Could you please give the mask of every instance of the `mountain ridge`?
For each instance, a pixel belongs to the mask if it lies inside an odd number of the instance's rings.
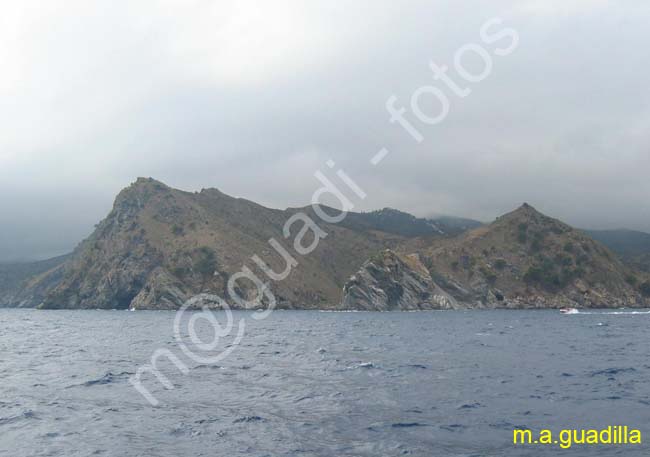
[[[469,231],[447,231],[433,221],[388,208],[367,213],[349,213],[340,224],[330,224],[320,220],[312,207],[279,209],[268,208],[246,199],[232,197],[212,187],[193,193],[175,189],[151,178],[139,178],[117,195],[112,210],[89,237],[80,243],[72,254],[61,263],[22,282],[19,292],[0,293],[0,302],[7,306],[56,308],[176,309],[195,294],[209,293],[228,298],[228,281],[247,264],[262,277],[261,270],[250,260],[257,255],[274,272],[287,268],[286,258],[268,243],[272,239],[299,264],[285,280],[269,282],[281,308],[330,309],[366,309],[368,305],[355,303],[350,294],[352,277],[364,278],[378,288],[382,281],[367,272],[369,259],[402,272],[391,279],[391,290],[400,290],[402,280],[419,290],[414,296],[425,297],[430,289],[437,298],[427,307],[519,306],[503,303],[498,297],[510,298],[513,278],[496,278],[502,289],[490,286],[493,265],[475,252],[480,239],[499,229],[506,241],[492,240],[492,245],[480,248],[504,252],[528,269],[528,287],[520,290],[520,304],[540,297],[549,302],[539,306],[551,306],[568,300],[553,300],[554,296],[565,292],[560,287],[548,292],[540,285],[565,284],[568,276],[580,273],[576,255],[572,256],[571,267],[551,269],[544,259],[523,262],[522,257],[534,258],[544,246],[537,245],[569,231],[574,238],[578,232],[566,224],[543,215],[527,204],[487,225],[481,225]],[[286,222],[302,212],[313,219],[326,235],[319,239],[315,250],[308,255],[298,255],[286,236]],[[630,270],[609,253],[597,263],[619,279],[604,286],[622,294],[634,306],[633,293],[619,282],[621,275],[631,275]],[[464,265],[459,272],[448,270],[455,263],[471,262],[459,250],[470,250],[474,259],[472,278]],[[249,282],[238,282],[237,293],[247,301],[256,295],[256,288]],[[532,227],[541,224],[548,235],[540,238],[536,230],[521,229],[524,222]],[[644,284],[645,275],[635,272],[638,284]],[[592,246],[595,251],[606,249],[598,244]],[[398,299],[398,308],[408,306]],[[422,264],[430,276],[423,275]],[[316,236],[314,230],[307,244]],[[448,260],[451,252],[457,259]]]
[[[231,197],[215,189],[206,189],[194,193],[177,190],[151,178],[141,178],[120,192],[109,215],[98,224],[93,234],[81,243],[64,266],[63,278],[45,294],[33,294],[31,301],[27,298],[20,302],[20,306],[38,306],[44,308],[176,308],[193,295],[200,293],[213,293],[225,297],[227,279],[241,269],[255,255],[259,255],[276,271],[283,269],[282,260],[269,246],[268,239],[275,238],[289,251],[283,232],[284,222],[300,211],[270,209],[249,200]],[[289,279],[273,284],[281,307],[302,306],[313,308],[339,299],[342,284],[363,259],[382,247],[396,244],[402,237],[380,232],[354,231],[342,226],[321,223],[328,233],[311,255],[300,257],[300,268],[296,268]],[[251,297],[254,288],[242,286],[241,295]],[[48,277],[47,275],[31,286],[35,291]]]
[[[494,222],[452,238],[442,238],[432,241],[416,240],[402,244],[398,253],[386,252],[381,256],[369,259],[344,287],[344,303],[366,309],[393,309],[400,306],[402,294],[411,297],[419,297],[420,302],[410,305],[420,309],[436,309],[474,307],[530,308],[591,307],[641,307],[649,305],[650,287],[647,276],[626,266],[605,246],[559,220],[546,216],[525,203],[517,209],[498,218]],[[430,279],[422,276],[422,266],[412,267],[414,258],[428,270]]]

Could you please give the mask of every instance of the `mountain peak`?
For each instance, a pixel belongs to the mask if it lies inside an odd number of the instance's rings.
[[[524,202],[521,206],[510,212],[505,214],[502,216],[497,218],[497,220],[528,219],[551,219],[551,218],[540,212],[535,208],[528,203]]]
[[[165,184],[152,178],[139,177],[136,181],[132,183],[118,194],[113,204],[114,213],[122,216],[127,215],[134,215],[140,209],[144,207],[146,203],[154,196],[164,193],[170,192],[171,188]]]
[[[372,212],[372,213],[380,215],[391,215],[398,216],[403,215],[401,216],[415,217],[408,213],[389,207],[384,207],[384,208],[373,211]]]
[[[171,188],[162,182],[152,178],[138,177],[135,182],[131,183],[128,187],[124,188],[120,193],[121,196],[126,196],[134,194],[140,194],[145,193],[149,194],[161,191],[167,191],[171,189]]]
[[[158,188],[162,187],[164,188],[168,188],[168,186],[162,182],[150,177],[138,177],[134,183],[132,183],[130,187],[153,187]]]
[[[516,210],[515,211],[523,212],[540,213],[534,207],[526,202],[525,202]]]

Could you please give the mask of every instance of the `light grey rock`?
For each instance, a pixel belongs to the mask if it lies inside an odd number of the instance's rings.
[[[183,289],[183,285],[163,268],[157,267],[151,274],[147,282],[138,294],[131,302],[130,309],[169,309],[171,310],[180,308],[190,297]]]
[[[452,309],[457,306],[456,300],[450,295],[441,289],[433,280],[417,255],[401,256],[392,251],[387,249],[376,255],[364,263],[360,270],[345,284],[343,291],[342,308],[358,310],[378,310],[383,311],[400,310]]]

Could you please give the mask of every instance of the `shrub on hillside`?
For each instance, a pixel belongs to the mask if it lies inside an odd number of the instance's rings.
[[[520,223],[518,227],[518,233],[517,237],[519,242],[523,244],[527,242],[527,235],[528,225],[525,223]]]
[[[566,256],[557,256],[554,260],[541,256],[537,264],[531,266],[525,273],[523,278],[526,283],[537,285],[543,288],[551,291],[568,286],[574,279],[583,277],[585,273],[584,269],[579,267],[574,269],[566,260]]]
[[[195,262],[194,269],[199,273],[204,276],[212,275],[215,271],[217,267],[217,260],[215,252],[211,249],[207,247],[203,247],[198,250],[197,254],[197,258]]]
[[[640,292],[646,297],[650,297],[650,281],[645,281],[647,282],[642,283],[639,288]]]
[[[497,275],[492,271],[488,268],[484,266],[483,265],[480,269],[480,270],[482,274],[488,283],[493,284],[498,280]]]

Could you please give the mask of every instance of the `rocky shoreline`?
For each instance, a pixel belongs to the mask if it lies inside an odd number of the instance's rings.
[[[277,309],[401,311],[484,308],[524,309],[573,307],[588,308],[650,307],[650,274],[624,265],[614,253],[582,232],[542,214],[527,204],[487,225],[478,224],[462,232],[394,210],[352,214],[341,224],[321,224],[319,246],[308,255],[298,255],[287,242],[270,249],[269,239],[283,240],[285,222],[299,214],[313,214],[312,208],[274,210],[209,189],[196,193],[179,191],[154,180],[141,178],[119,194],[111,212],[73,253],[45,271],[44,267],[22,281],[0,290],[0,301],[4,306],[61,309],[177,309],[197,294],[212,294],[229,300],[228,282],[252,258],[261,256],[272,271],[283,271],[288,255],[295,256],[296,267],[282,281],[268,281]],[[248,281],[239,281],[235,292],[250,304],[244,306],[229,299],[232,308],[249,309],[259,289]],[[278,248],[288,253],[280,257]]]

